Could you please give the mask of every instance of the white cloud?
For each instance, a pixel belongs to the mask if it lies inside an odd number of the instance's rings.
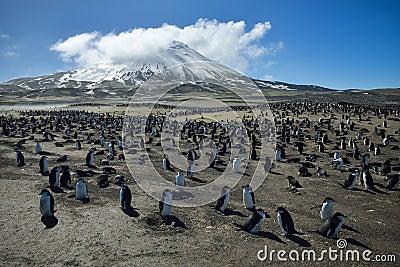
[[[0,34],[0,37],[3,38],[8,38],[11,37],[7,34]]]
[[[263,80],[269,81],[273,81],[273,79],[274,79],[272,75],[267,75],[269,74],[263,76]]]
[[[3,56],[4,57],[17,57],[20,55],[16,52],[12,51],[8,51],[4,53]]]
[[[246,32],[246,25],[244,21],[235,22],[231,21],[227,22],[220,22],[216,20],[198,19],[195,24],[181,28],[174,25],[164,24],[158,28],[137,28],[118,33],[114,33],[102,34],[98,32],[83,33],[71,37],[65,40],[60,40],[49,48],[51,50],[59,53],[62,59],[66,62],[73,62],[82,67],[88,66],[99,63],[121,63],[132,62],[138,59],[154,54],[167,47],[175,40],[185,43],[207,57],[243,71],[245,71],[251,59],[264,55],[276,53],[279,49],[283,47],[283,43],[272,44],[268,47],[258,44],[271,28],[271,22],[257,23],[250,31]]]

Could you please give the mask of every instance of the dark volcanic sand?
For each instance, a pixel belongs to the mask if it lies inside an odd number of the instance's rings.
[[[299,250],[313,249],[317,254],[329,248],[337,249],[336,240],[325,238],[314,232],[320,225],[319,208],[311,209],[328,196],[336,200],[335,209],[348,216],[345,223],[348,227],[339,233],[339,238],[345,238],[348,243],[347,249],[363,251],[370,248],[373,257],[378,254],[393,254],[400,261],[399,245],[399,189],[393,192],[378,186],[384,183],[384,177],[371,171],[376,186],[380,191],[373,194],[363,191],[345,190],[337,183],[342,183],[349,173],[334,170],[329,165],[330,159],[328,153],[336,151],[332,149],[333,144],[328,144],[326,153],[317,153],[313,141],[306,141],[305,153],[316,153],[322,157],[313,164],[328,169],[329,176],[322,178],[316,175],[316,169],[310,169],[312,177],[297,177],[298,163],[275,162],[275,167],[255,194],[257,206],[262,208],[272,216],[263,223],[260,236],[241,231],[233,223],[242,224],[250,212],[243,208],[241,186],[248,182],[249,178],[244,177],[233,190],[228,207],[237,213],[223,216],[209,205],[195,208],[173,208],[172,212],[187,228],[163,224],[158,214],[158,201],[148,196],[132,179],[124,161],[112,160],[111,165],[117,169],[117,174],[124,174],[130,181],[126,183],[131,189],[133,196],[132,205],[138,213],[139,217],[130,217],[119,209],[119,187],[111,183],[108,188],[97,189],[96,177],[85,178],[88,184],[90,201],[85,204],[70,197],[75,191],[67,190],[63,193],[54,193],[58,223],[55,227],[46,230],[40,219],[39,204],[39,192],[48,186],[48,177],[39,174],[39,155],[34,154],[35,140],[27,140],[24,153],[26,165],[21,168],[16,168],[14,145],[20,138],[0,136],[1,188],[0,224],[1,228],[0,262],[2,266],[52,265],[57,266],[83,265],[104,266],[173,266],[177,265],[188,266],[256,266],[270,264],[269,260],[260,263],[256,253],[267,245],[269,250]],[[75,143],[65,144],[63,148],[57,148],[53,142],[41,142],[43,150],[53,153],[49,158],[49,169],[59,164],[55,160],[66,153],[70,159],[65,163],[71,167],[73,182],[77,180],[73,172],[77,169],[85,169],[84,162],[87,149],[93,145],[84,144],[81,151],[75,150]],[[275,210],[279,206],[284,206],[292,214],[297,230],[305,234],[290,239],[282,236],[277,222]],[[391,159],[393,167],[399,167],[399,150],[391,150],[392,145],[400,145],[398,141],[381,148],[382,156],[371,155],[370,163],[382,163],[384,159]],[[380,137],[373,135],[373,126],[381,125],[382,119],[372,116],[369,121],[356,122],[356,130],[348,132],[347,139],[354,137],[359,129],[367,128],[374,144],[381,143]],[[365,266],[367,262],[349,262],[329,261],[327,255],[322,262],[301,262],[305,265],[333,265],[340,264]],[[287,174],[296,177],[303,186],[297,194],[287,189]],[[161,170],[161,153],[153,152],[153,164],[173,180],[176,174]],[[387,134],[393,134],[400,126],[398,121],[388,120],[394,116],[388,116]],[[286,150],[287,158],[300,157],[290,144]],[[313,124],[317,122],[320,115],[303,114],[299,117],[309,117]],[[100,162],[106,156],[96,156],[95,161],[98,172],[101,167]],[[361,155],[368,149],[359,143]],[[247,171],[250,174],[255,163],[251,162]],[[349,158],[354,167],[361,163]],[[201,177],[206,179],[210,172],[203,172]],[[285,262],[297,267],[299,262]],[[60,134],[55,141],[64,142]],[[334,126],[338,123],[339,114],[335,114],[336,118]],[[333,133],[328,132],[329,138],[334,139]],[[310,133],[313,137],[315,133],[311,126]],[[279,263],[275,253],[274,264]],[[370,261],[369,265],[381,265]],[[35,139],[41,137],[35,133]],[[396,263],[384,263],[392,266]],[[192,186],[197,182],[190,181]]]

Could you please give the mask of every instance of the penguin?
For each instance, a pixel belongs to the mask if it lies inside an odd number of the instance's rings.
[[[340,152],[335,152],[334,155],[333,159],[335,160],[341,158],[340,156]]]
[[[217,200],[217,205],[216,203],[215,209],[220,211],[223,212],[226,210],[228,203],[230,199],[230,190],[231,190],[228,186],[224,186],[222,189],[221,193],[221,197]]]
[[[362,157],[361,164],[363,168],[364,169],[369,168],[369,160],[370,154],[364,154]]]
[[[244,185],[243,187],[242,185],[243,191],[243,203],[246,208],[246,209],[250,210],[254,210],[255,208],[255,202],[254,193],[249,185]]]
[[[77,150],[81,150],[82,148],[81,144],[79,140],[76,140],[75,142],[75,146]]]
[[[121,185],[120,188],[120,208],[124,211],[126,211],[131,208],[131,201],[132,197],[130,188],[129,187],[125,185]]]
[[[70,167],[66,165],[65,165],[63,166],[62,167],[62,174],[60,178],[60,186],[66,188],[70,188],[71,186],[71,182]]]
[[[87,197],[87,187],[85,181],[84,182],[83,178],[79,178],[76,184],[75,195],[75,199],[84,201]]]
[[[383,163],[383,167],[381,172],[383,175],[387,175],[387,174],[391,173],[392,169],[391,163],[389,159],[387,160]]]
[[[303,164],[302,163],[298,170],[298,175],[303,176],[309,176],[308,168]]]
[[[172,205],[172,200],[173,196],[172,192],[168,189],[164,190],[161,200],[159,202],[159,211],[161,216],[163,217],[168,216],[171,214]]]
[[[175,182],[176,188],[179,190],[183,190],[185,185],[184,175],[182,171],[179,171],[176,177]]]
[[[54,199],[52,195],[47,189],[43,189],[39,195],[40,195],[39,206],[42,217],[51,217],[55,213],[54,206]]]
[[[357,169],[354,173],[350,173],[348,177],[345,181],[343,186],[347,189],[350,190],[352,190],[354,187],[357,181],[359,175],[359,171]]]
[[[48,175],[49,173],[47,158],[47,156],[43,156],[40,158],[39,165],[40,169],[40,173],[43,175]]]
[[[233,161],[233,171],[236,173],[240,173],[240,159],[236,157],[235,157]]]
[[[116,169],[112,167],[105,167],[102,169],[102,173],[105,174],[114,174],[116,173]]]
[[[343,222],[346,216],[339,212],[336,212],[336,213],[323,223],[317,232],[324,236],[328,238],[336,238],[338,233],[340,230],[343,224]]]
[[[362,184],[363,184],[366,190],[372,189],[374,186],[374,185],[371,173],[370,172],[368,169],[364,169],[362,175],[361,179],[360,179]]]
[[[16,159],[17,167],[21,167],[25,165],[24,158],[24,156],[21,151],[16,151]]]
[[[56,188],[60,186],[60,176],[62,169],[62,167],[58,166],[56,167],[55,167],[50,171],[49,178],[49,183],[51,188]]]
[[[282,207],[278,207],[276,210],[277,214],[278,223],[282,231],[284,236],[290,235],[298,233],[295,229],[293,220],[290,214],[286,209]]]
[[[42,149],[40,144],[38,143],[40,142],[37,142],[35,148],[35,153],[38,154],[42,152]]]
[[[325,221],[332,217],[332,216],[334,213],[334,208],[333,206],[335,201],[331,198],[330,197],[326,197],[323,202],[322,205],[320,212],[320,216],[323,221]]]
[[[375,150],[375,147],[373,142],[370,142],[368,147],[368,151],[371,152]]]
[[[86,157],[86,165],[89,166],[93,166],[94,160],[94,152],[92,148],[91,148],[88,153]]]
[[[170,162],[167,155],[164,155],[163,160],[163,169],[166,170],[170,170]]]
[[[326,170],[325,170],[322,168],[318,166],[317,167],[317,175],[320,176],[324,176],[326,177],[328,175]]]
[[[302,188],[302,187],[298,181],[292,176],[287,176],[286,178],[288,181],[288,185],[290,189],[292,187],[297,188]]]
[[[276,149],[275,154],[275,160],[277,161],[281,161],[282,159],[281,155],[281,151],[278,147],[278,149]]]
[[[341,170],[344,165],[344,162],[342,158],[338,158],[340,159],[333,160],[331,164],[333,166],[338,170]]]
[[[380,155],[381,153],[380,148],[377,146],[376,145],[374,152],[375,157],[376,155]]]
[[[272,163],[270,158],[268,157],[266,157],[264,165],[264,171],[266,174],[269,173],[272,168]]]
[[[108,180],[109,176],[107,175],[100,175],[97,179],[97,184],[99,188],[105,188],[109,186],[109,178]]]
[[[263,222],[267,217],[269,218],[270,216],[266,214],[263,210],[264,209],[254,209],[253,213],[249,216],[245,223],[242,225],[242,229],[253,234],[257,234],[260,227]]]
[[[390,190],[395,190],[396,186],[400,183],[400,174],[388,174],[386,178],[387,178],[387,181],[385,187]]]

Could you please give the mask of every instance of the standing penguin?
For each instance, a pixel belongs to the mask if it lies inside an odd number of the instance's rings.
[[[43,189],[39,195],[40,195],[39,206],[42,217],[51,217],[55,213],[54,206],[54,199],[52,195],[47,189]]]
[[[261,209],[254,209],[252,214],[250,215],[246,221],[242,226],[242,229],[253,234],[257,234],[259,229],[265,218],[270,217]]]
[[[24,156],[21,151],[16,151],[16,159],[17,167],[21,167],[25,165],[24,158]]]
[[[129,187],[125,185],[121,185],[120,188],[120,208],[124,211],[126,211],[130,209],[131,207],[131,201],[132,197],[130,188]]]
[[[254,193],[249,185],[245,185],[241,188],[243,188],[243,203],[246,208],[246,209],[250,210],[254,210],[255,208],[255,202]]]
[[[94,152],[92,148],[91,148],[88,153],[86,157],[86,165],[89,166],[93,166],[94,162]]]
[[[348,177],[345,181],[344,183],[344,187],[349,190],[352,190],[354,187],[357,181],[359,175],[359,171],[357,169],[354,173],[350,173]]]
[[[383,163],[383,167],[381,172],[383,175],[387,175],[387,174],[391,173],[392,169],[391,163],[389,159],[387,160]]]
[[[47,158],[47,156],[42,156],[39,162],[40,172],[43,175],[48,175],[49,173]]]
[[[70,167],[66,165],[65,165],[63,166],[62,167],[62,174],[60,178],[60,186],[66,188],[70,188],[71,186],[71,180]]]
[[[55,167],[50,171],[49,178],[49,183],[51,188],[56,188],[60,186],[60,176],[62,169],[62,167],[58,166],[56,167]]]
[[[75,199],[84,201],[83,200],[87,199],[87,187],[85,181],[81,178],[79,178],[76,184],[75,195]]]
[[[172,205],[172,200],[173,196],[171,191],[169,189],[165,189],[167,190],[164,190],[161,200],[159,202],[159,210],[161,217],[168,216],[171,214]]]
[[[360,181],[364,186],[366,190],[372,189],[374,186],[374,185],[371,173],[370,172],[368,169],[364,169]]]
[[[363,168],[364,169],[369,168],[369,160],[370,154],[366,153],[368,154],[365,154],[363,155],[361,160],[361,164]]]
[[[335,214],[323,223],[317,232],[324,236],[328,238],[336,238],[338,233],[342,227],[345,216],[339,212],[336,212]]]
[[[233,161],[233,170],[234,172],[239,173],[240,171],[240,159],[236,157],[235,157]]]
[[[282,207],[278,207],[277,211],[276,209],[277,215],[278,223],[282,231],[284,236],[298,233],[295,229],[293,220],[290,214],[286,209]]]
[[[170,162],[167,155],[164,154],[163,160],[162,164],[163,162],[163,169],[166,170],[170,170]]]
[[[226,210],[228,203],[230,199],[230,190],[231,190],[228,186],[224,186],[222,189],[221,193],[221,197],[217,200],[217,205],[216,203],[215,209],[219,210],[219,211],[223,212]]]
[[[40,144],[38,143],[40,142],[37,142],[35,148],[35,153],[38,154],[42,152],[42,149]]]
[[[77,150],[81,150],[82,148],[81,144],[79,140],[76,140],[75,142],[75,146]]]
[[[175,182],[176,188],[179,190],[184,190],[185,183],[184,178],[185,178],[183,172],[181,171],[179,171],[176,177]]]
[[[334,213],[334,208],[333,206],[335,201],[331,198],[330,197],[326,197],[323,202],[322,205],[322,207],[320,211],[320,216],[323,221],[327,220],[332,217],[332,216]]]

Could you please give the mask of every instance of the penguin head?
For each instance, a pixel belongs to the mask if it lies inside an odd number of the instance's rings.
[[[253,212],[256,212],[261,215],[262,213],[265,217],[266,218],[270,218],[270,215],[266,213],[263,209],[259,208],[260,209],[257,209]]]
[[[326,197],[323,202],[326,203],[332,203],[333,204],[335,202],[332,198],[328,197]]]
[[[285,212],[287,210],[283,207],[279,207],[276,209],[276,213],[277,212],[281,214]]]
[[[342,221],[346,218],[346,216],[339,212],[336,212],[333,216]]]
[[[49,195],[49,191],[47,189],[43,189],[43,191],[42,189],[39,195]]]
[[[231,187],[225,186],[222,188],[222,193],[225,194],[229,192],[230,192],[231,189],[229,188]]]
[[[84,184],[85,183],[83,179],[84,178],[79,178],[77,181],[78,184]]]

